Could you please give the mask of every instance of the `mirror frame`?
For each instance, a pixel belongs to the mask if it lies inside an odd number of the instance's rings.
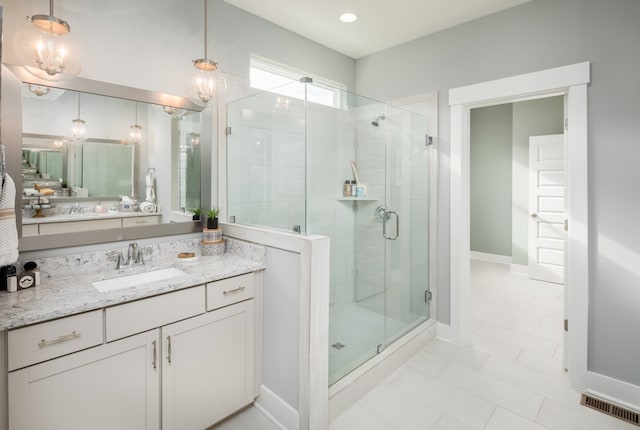
[[[147,226],[131,227],[80,232],[22,237],[22,215],[21,211],[22,193],[21,182],[16,179],[21,177],[22,125],[22,83],[28,83],[77,91],[130,100],[134,100],[159,105],[166,105],[201,112],[201,131],[202,141],[201,164],[201,207],[211,207],[211,164],[212,120],[202,114],[204,109],[187,98],[81,78],[77,78],[64,82],[51,82],[38,79],[30,75],[23,67],[2,63],[0,82],[2,86],[0,103],[1,121],[0,141],[6,146],[7,170],[16,184],[16,220],[19,238],[19,251],[23,252],[112,242],[192,233],[202,231],[202,222],[169,223]]]

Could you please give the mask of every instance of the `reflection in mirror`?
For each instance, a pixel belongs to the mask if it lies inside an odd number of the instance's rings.
[[[22,175],[23,205],[23,236],[107,229],[173,222],[193,221],[189,209],[200,207],[200,132],[200,112],[174,108],[131,100],[68,90],[56,89],[24,83],[22,89],[23,125]]]

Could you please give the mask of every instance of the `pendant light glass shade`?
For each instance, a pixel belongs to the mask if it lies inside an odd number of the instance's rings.
[[[204,58],[196,59],[192,62],[195,70],[192,73],[189,89],[189,97],[196,103],[202,106],[208,105],[214,101],[217,89],[215,71],[217,70],[218,64],[212,60],[207,58],[207,0],[204,0]]]
[[[17,47],[23,66],[29,73],[38,78],[49,81],[64,81],[76,76],[80,71],[80,63],[75,45],[70,35],[70,27],[69,23],[53,15],[54,1],[50,0],[50,15],[44,15],[40,14],[27,17],[28,24],[20,33],[16,39],[19,45]]]
[[[135,105],[135,121],[134,125],[131,125],[128,140],[129,144],[137,144],[142,142],[144,137],[143,136],[143,129],[138,123],[138,103],[136,100]]]
[[[80,118],[80,93],[78,93],[77,114],[78,114],[77,118],[72,120],[71,135],[73,142],[81,142],[87,140],[87,135],[86,122]]]

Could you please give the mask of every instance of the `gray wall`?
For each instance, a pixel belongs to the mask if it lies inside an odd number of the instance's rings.
[[[592,82],[589,88],[589,124],[590,268],[590,303],[588,368],[593,371],[639,385],[640,343],[628,340],[637,338],[636,328],[640,326],[640,273],[638,262],[640,251],[640,231],[636,222],[640,207],[638,195],[640,147],[637,143],[640,135],[640,106],[638,102],[640,59],[637,46],[640,39],[640,2],[636,0],[534,0],[525,4],[359,59],[356,66],[356,92],[386,100],[439,90],[439,148],[442,152],[439,183],[438,296],[438,319],[447,324],[450,320],[449,287],[449,169],[446,162],[449,152],[449,126],[448,89],[464,85],[586,61],[591,61]]]
[[[472,109],[470,120],[470,196],[470,215],[471,219],[470,232],[470,245],[472,251],[507,256],[511,256],[512,240],[511,226],[512,162],[512,104],[503,104],[494,106]]]
[[[528,167],[529,159],[529,137],[542,135],[563,134],[564,104],[564,96],[553,97],[515,103],[513,105],[513,152],[512,195],[512,264],[528,265],[528,241],[529,201]]]
[[[528,265],[529,180],[528,176],[529,136],[563,134],[564,102],[563,96],[553,97],[472,109],[470,123],[471,159],[471,199],[470,203],[471,215],[471,250],[481,252],[512,257],[512,264]]]

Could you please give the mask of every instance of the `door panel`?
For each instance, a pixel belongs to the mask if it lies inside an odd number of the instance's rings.
[[[556,283],[563,283],[564,277],[564,222],[565,216],[564,207],[565,183],[564,160],[564,135],[551,135],[547,136],[530,136],[529,148],[529,278]]]

